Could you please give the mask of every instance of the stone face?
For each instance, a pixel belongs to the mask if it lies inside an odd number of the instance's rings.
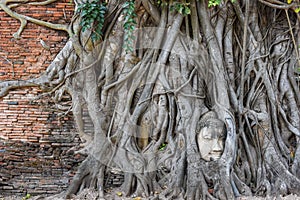
[[[210,111],[208,112],[202,116],[197,125],[197,134],[196,138],[201,158],[207,161],[218,160],[221,156],[223,152],[224,148],[224,143],[226,135],[224,134],[226,133],[225,128],[225,123],[219,119],[217,117],[215,112],[214,111]]]

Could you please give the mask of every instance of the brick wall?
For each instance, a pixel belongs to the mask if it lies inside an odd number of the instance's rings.
[[[49,97],[44,97],[36,101],[35,97],[41,93],[38,88],[25,88],[12,91],[6,96],[0,99],[0,197],[6,195],[43,194],[57,193],[66,188],[74,173],[78,164],[83,158],[78,155],[74,155],[70,149],[79,145],[79,140],[76,133],[72,117],[72,115],[60,116],[54,105]],[[47,67],[66,42],[68,38],[66,33],[62,31],[56,31],[30,23],[28,23],[22,34],[20,39],[16,39],[12,36],[18,29],[20,24],[18,20],[12,18],[0,9],[0,81],[26,79],[39,76]],[[73,6],[70,0],[59,0],[58,2],[45,6],[22,6],[15,8],[18,13],[54,23],[69,23],[70,19],[73,14]],[[40,43],[40,38],[50,47],[50,51],[43,48]],[[67,95],[64,99],[65,102],[70,102],[70,98]]]
[[[71,178],[74,174],[77,166],[82,161],[82,157],[78,155],[73,156],[73,153],[68,151],[70,147],[76,145],[73,139],[67,135],[65,135],[68,139],[54,136],[50,137],[53,143],[47,144],[17,141],[12,141],[8,140],[4,141],[0,141],[0,186],[0,197],[15,195],[20,196],[25,196],[26,194],[37,195],[46,195],[58,193],[67,188]]]

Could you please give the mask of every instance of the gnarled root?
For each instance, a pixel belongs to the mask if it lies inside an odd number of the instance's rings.
[[[78,169],[78,170],[76,174],[73,179],[73,181],[66,192],[65,196],[67,199],[72,198],[72,196],[83,191],[84,188],[88,188],[97,189],[99,198],[104,198],[104,175],[105,165],[97,160],[93,157],[90,154],[83,162]]]

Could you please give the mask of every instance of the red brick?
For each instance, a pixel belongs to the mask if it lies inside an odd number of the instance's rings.
[[[37,77],[40,73],[44,72],[55,56],[62,48],[67,40],[67,34],[60,31],[53,30],[39,26],[29,22],[28,23],[21,35],[21,39],[17,40],[13,38],[13,33],[19,29],[20,23],[18,20],[12,18],[0,10],[0,39],[1,43],[0,60],[0,81],[5,80],[26,80],[33,77]],[[51,147],[48,137],[64,137],[70,130],[64,132],[58,125],[47,121],[49,119],[56,121],[59,120],[52,115],[51,102],[47,97],[30,103],[41,91],[36,88],[32,89],[25,89],[17,89],[12,91],[5,97],[0,98],[0,137],[9,141],[16,141],[20,147],[24,147],[24,143],[19,143],[19,141],[29,141],[35,143],[43,142],[43,146]],[[71,16],[73,12],[73,5],[68,4],[69,0],[61,0],[49,6],[21,6],[13,9],[18,13],[30,16],[34,16],[40,19],[55,22],[60,22],[71,21],[64,19],[64,9],[67,17]],[[31,168],[29,171],[23,170],[22,176],[26,177],[26,181],[32,180],[32,183],[38,183],[43,178],[40,172],[38,173]],[[52,187],[56,186],[55,190],[52,188],[42,187],[43,185],[36,185],[32,192],[37,191],[44,194],[59,191],[66,186],[57,186],[50,181],[47,184]],[[0,165],[12,171],[20,165],[19,159],[24,152],[19,152],[20,156],[12,157],[10,163],[6,164],[2,159]],[[38,38],[44,39],[51,48],[51,53],[42,48]],[[11,188],[13,192],[19,192],[21,195],[25,192],[8,185],[7,189]],[[61,170],[61,163],[55,158],[58,162],[54,169]],[[8,105],[7,103],[13,101],[17,101],[19,105]],[[18,180],[10,180],[17,185],[19,185]],[[58,143],[63,149],[67,144]],[[3,57],[10,60],[8,63]],[[36,180],[29,179],[34,176]],[[11,63],[15,63],[13,69]],[[26,164],[25,159],[22,164]],[[53,170],[50,166],[48,170]],[[71,176],[75,172],[70,172]],[[4,182],[9,179],[3,179]]]

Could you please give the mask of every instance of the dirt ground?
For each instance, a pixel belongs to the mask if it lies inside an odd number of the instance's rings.
[[[107,191],[105,195],[105,200],[167,200],[168,199],[164,199],[158,198],[158,195],[150,198],[134,197],[124,197],[122,193],[118,191],[117,187],[115,189]],[[290,195],[282,197],[283,196],[273,197],[239,197],[235,199],[237,200],[300,200],[300,197],[296,195],[290,194]],[[97,195],[97,193],[88,190],[84,190],[80,195],[76,196],[75,196],[70,200],[97,200]],[[27,199],[30,200],[64,200],[63,198],[55,196],[47,197],[38,196],[34,196]],[[26,200],[26,198],[22,197],[15,196],[1,197],[1,194],[0,196],[0,200]],[[104,200],[104,199],[98,199],[99,200]],[[182,199],[178,199],[176,200],[180,200]]]
[[[70,200],[166,200],[168,199],[164,199],[158,198],[158,193],[155,198],[155,196],[150,198],[134,197],[124,197],[122,193],[120,192],[118,188],[114,188],[114,189],[107,190],[105,194],[105,199],[97,199],[98,194],[97,193],[97,192],[86,189],[82,191],[80,195],[75,196]],[[251,196],[245,197],[239,197],[235,199],[238,200],[300,200],[300,196],[299,196],[291,194],[290,195],[282,197],[283,196],[273,197],[255,197]],[[58,195],[57,195],[49,197],[35,196],[28,198],[28,200],[65,200],[62,198],[57,196],[60,196]],[[0,200],[27,200],[27,198],[23,197],[14,196],[2,197],[0,193]],[[176,200],[180,200],[182,199],[178,199]]]
[[[295,195],[287,195],[289,196],[281,197],[268,197],[264,198],[260,197],[240,197],[235,200],[300,200],[300,197],[299,197]],[[106,196],[105,200],[145,200],[148,198],[138,198],[140,197],[132,198],[128,198],[120,197],[117,195],[108,195],[110,196]],[[22,197],[12,196],[8,197],[1,198],[0,196],[0,200],[23,200]],[[49,200],[49,198],[37,197],[32,197],[28,199],[31,200]],[[76,198],[70,200],[88,200],[90,199],[84,198],[82,199]],[[61,198],[50,198],[53,200],[64,200]]]

